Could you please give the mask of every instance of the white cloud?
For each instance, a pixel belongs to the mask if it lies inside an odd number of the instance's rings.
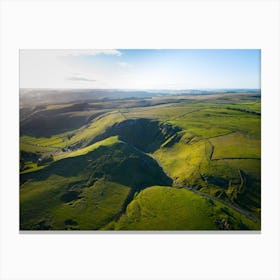
[[[104,55],[112,55],[121,56],[122,54],[119,50],[113,49],[94,49],[92,50],[59,50],[58,49],[59,55],[68,56],[81,56],[90,55],[94,56],[103,54]]]
[[[25,88],[60,88],[91,87],[94,82],[94,86],[98,86],[101,81],[105,79],[106,73],[104,75],[100,68],[100,64],[92,64],[86,62],[88,61],[82,57],[88,55],[96,56],[101,54],[105,54],[113,57],[122,55],[119,51],[115,50],[20,50],[20,87]]]
[[[85,77],[77,76],[71,76],[73,77],[68,77],[67,80],[74,81],[90,82],[94,82],[97,80]]]

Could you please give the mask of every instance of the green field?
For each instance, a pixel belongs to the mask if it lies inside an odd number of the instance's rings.
[[[153,186],[140,192],[128,206],[125,215],[122,216],[118,222],[108,225],[108,229],[110,228],[120,230],[182,230],[186,229],[201,230],[234,229],[257,229],[260,225],[254,222],[235,211],[226,207],[220,202],[207,198],[202,197],[185,189],[179,189],[168,187]]]
[[[260,230],[261,222],[261,109],[260,94],[234,94],[186,95],[147,98],[94,100],[89,102],[50,104],[42,106],[22,108],[20,124],[20,230]]]

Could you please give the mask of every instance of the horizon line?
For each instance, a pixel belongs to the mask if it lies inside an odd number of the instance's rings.
[[[19,89],[29,89],[48,90],[125,90],[140,91],[138,90],[145,91],[151,90],[155,91],[166,90],[170,91],[199,90],[257,90],[261,91],[261,88],[244,88],[240,87],[232,88],[234,87],[218,88],[188,88],[176,89],[162,88],[158,89],[154,88],[138,88],[140,89],[134,88],[87,88],[63,87],[19,87]]]

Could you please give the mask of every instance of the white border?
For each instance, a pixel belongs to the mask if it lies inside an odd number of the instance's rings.
[[[279,126],[279,2],[267,0],[259,1],[154,1],[150,2],[70,1],[1,1],[1,97],[0,101],[1,141],[0,159],[1,163],[1,200],[0,204],[1,216],[1,263],[0,272],[1,279],[180,279],[280,279],[279,266],[279,221]],[[37,234],[31,235],[19,234],[18,225],[18,51],[20,49],[55,48],[79,49],[88,48],[253,48],[262,49],[262,234],[243,234],[111,234]]]

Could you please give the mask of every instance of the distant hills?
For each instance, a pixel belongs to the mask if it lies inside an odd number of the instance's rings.
[[[167,96],[182,95],[198,95],[205,94],[228,93],[250,93],[259,94],[261,93],[260,89],[195,89],[173,90],[161,89],[163,90],[137,90],[115,89],[47,89],[25,88],[20,88],[19,95],[20,93],[20,105],[23,106],[33,104],[35,105],[46,104],[83,101],[102,100],[109,100],[122,99],[133,98],[138,99]]]

